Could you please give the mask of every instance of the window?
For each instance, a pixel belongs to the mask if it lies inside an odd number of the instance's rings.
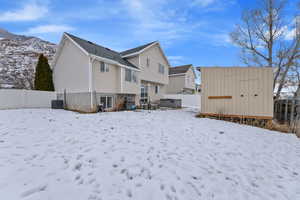
[[[159,68],[158,69],[159,73],[164,74],[165,68],[162,64],[159,63],[158,66]]]
[[[100,98],[100,99],[101,106],[102,104],[104,109],[111,108],[112,108],[113,97],[109,96],[103,96],[101,97]]]
[[[155,85],[155,94],[158,94],[159,92],[159,85]]]
[[[109,72],[109,68],[108,64],[104,63],[105,62],[100,62],[100,72]]]
[[[146,62],[147,67],[151,66],[150,65],[150,58],[148,56]]]
[[[146,104],[148,101],[148,86],[144,84],[142,84],[141,87],[141,96],[140,100],[141,104]]]
[[[129,69],[125,69],[125,81],[137,83],[137,77],[136,72],[133,71]]]
[[[130,69],[125,69],[125,81],[131,82],[132,80],[132,75],[130,74],[132,74]]]
[[[133,82],[137,83],[137,77],[135,72],[132,72],[132,78]]]

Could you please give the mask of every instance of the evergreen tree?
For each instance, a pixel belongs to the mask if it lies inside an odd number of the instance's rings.
[[[39,59],[36,67],[35,78],[34,84],[35,90],[50,91],[54,91],[54,88],[52,76],[52,71],[48,62],[48,60],[42,53],[39,57]]]

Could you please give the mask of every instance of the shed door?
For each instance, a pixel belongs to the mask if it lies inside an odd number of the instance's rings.
[[[255,76],[255,73],[249,73],[247,78],[243,78],[240,82],[239,99],[240,99],[239,103],[238,107],[239,106],[238,110],[240,110],[241,115],[247,115],[254,116],[258,115],[260,107],[260,103],[259,86],[259,81],[258,77]]]

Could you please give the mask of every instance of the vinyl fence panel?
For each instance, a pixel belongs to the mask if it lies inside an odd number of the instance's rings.
[[[0,109],[6,109],[27,108],[50,108],[51,106],[51,100],[52,100],[56,99],[56,92],[39,91],[31,90],[6,89],[0,89]]]
[[[196,108],[200,110],[201,108],[201,95],[199,94],[187,95],[189,94],[167,94],[169,95],[164,95],[164,98],[175,99],[181,99],[182,101],[182,105],[183,107]]]

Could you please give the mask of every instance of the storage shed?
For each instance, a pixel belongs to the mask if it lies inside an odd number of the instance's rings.
[[[201,75],[202,92],[201,101],[201,114],[211,116],[237,117],[246,118],[273,119],[273,73],[271,68],[243,67],[200,67]]]

